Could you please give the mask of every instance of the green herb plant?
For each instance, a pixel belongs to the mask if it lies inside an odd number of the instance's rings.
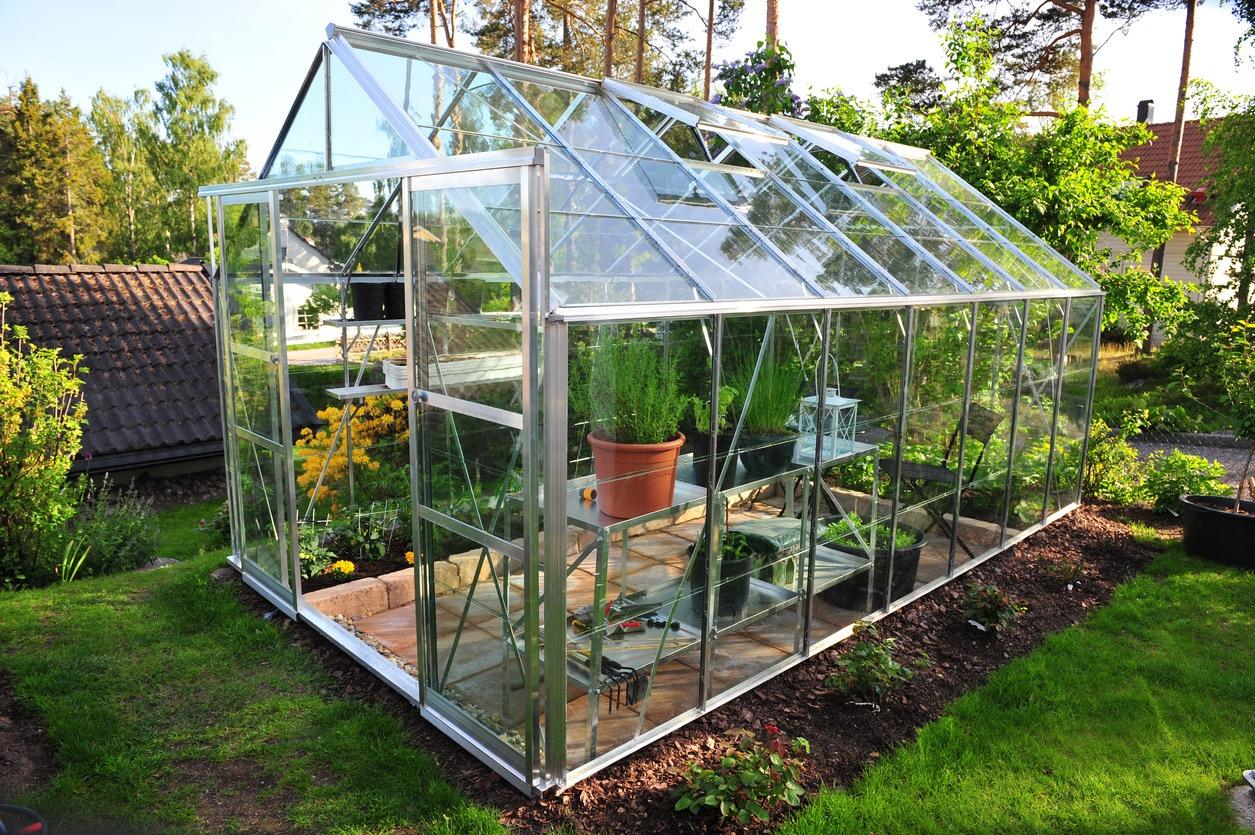
[[[803,792],[800,780],[805,756],[811,752],[809,742],[802,737],[790,738],[771,722],[766,722],[759,731],[742,728],[727,731],[717,764],[709,768],[697,763],[690,763],[684,773],[675,806],[676,811],[688,811],[694,815],[716,814],[725,819],[734,819],[743,826],[752,820],[767,821],[773,808],[782,803],[795,807],[799,805]]]
[[[761,436],[777,436],[791,433],[789,423],[797,408],[805,378],[803,371],[798,365],[779,359],[769,350],[764,356],[756,380],[753,375],[756,357],[745,357],[733,363],[729,375],[730,384],[738,392],[737,400],[744,415],[744,432]]]
[[[1007,594],[993,585],[975,583],[968,588],[961,602],[963,616],[982,630],[997,635],[1000,630],[1026,611],[1026,607],[1013,601]]]
[[[737,389],[726,385],[719,388],[717,409],[718,423],[717,430],[721,432],[725,431],[728,425],[729,410],[737,395]],[[707,432],[711,419],[711,403],[694,395],[688,402],[693,416],[694,426],[698,432]]]
[[[901,663],[893,656],[897,641],[892,637],[880,638],[876,627],[870,623],[862,621],[855,625],[854,634],[859,640],[837,660],[835,669],[825,680],[826,686],[879,709],[883,697],[889,692],[905,685],[914,677],[915,671],[931,665],[931,659],[925,654],[918,655],[910,666]]]
[[[60,565],[57,572],[60,584],[65,584],[73,581],[82,567],[92,548],[85,543],[75,538],[71,538],[66,541]]]
[[[680,393],[675,358],[664,359],[658,342],[646,336],[629,339],[619,334],[612,334],[594,350],[590,363],[588,386],[589,411],[594,428],[604,438],[615,443],[632,444],[654,444],[668,442],[676,437],[681,417],[690,404]]]
[[[868,526],[858,514],[852,513],[839,520],[828,524],[819,537],[821,542],[848,547],[863,547],[855,535],[856,530],[867,541],[869,535]],[[898,551],[909,549],[918,544],[918,535],[912,530],[900,526],[895,534],[889,524],[883,522],[876,524],[876,540],[878,550],[887,550],[891,537]]]

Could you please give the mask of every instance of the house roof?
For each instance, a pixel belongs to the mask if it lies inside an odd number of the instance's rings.
[[[0,289],[13,294],[8,321],[26,326],[35,345],[60,347],[65,355],[81,354],[87,373],[84,394],[88,407],[88,422],[83,439],[82,453],[74,468],[98,470],[146,465],[221,453],[222,441],[213,318],[212,281],[200,264],[129,265],[27,266],[0,265]]]
[[[1185,121],[1178,171],[1177,182],[1191,192],[1185,202],[1187,207],[1199,213],[1201,224],[1209,224],[1211,215],[1205,199],[1205,186],[1213,165],[1204,148],[1205,134],[1198,119]],[[1175,122],[1159,122],[1146,124],[1155,137],[1151,142],[1128,149],[1122,156],[1125,160],[1136,162],[1138,174],[1147,177],[1153,175],[1162,180],[1168,180],[1172,140]]]

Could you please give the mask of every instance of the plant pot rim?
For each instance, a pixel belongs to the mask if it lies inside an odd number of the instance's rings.
[[[1239,505],[1246,513],[1234,512],[1232,508],[1235,502],[1234,498],[1230,497],[1202,494],[1184,494],[1179,497],[1179,501],[1184,505],[1201,512],[1218,513],[1232,518],[1245,519],[1249,518],[1255,522],[1255,500],[1242,500]]]
[[[752,432],[747,429],[742,431],[741,438],[750,438],[748,437],[767,439],[780,439],[798,437],[799,433],[790,429],[783,432],[761,433]]]
[[[927,544],[927,534],[919,528],[900,522],[897,527],[899,531],[907,530],[916,533],[916,541],[907,548],[898,549],[897,554],[921,548]],[[819,539],[818,544],[844,551],[846,549],[857,549],[861,547],[854,543],[844,544],[834,541],[826,541]],[[876,554],[888,554],[890,547],[881,547],[878,543]],[[827,517],[833,519],[838,517]]]
[[[676,436],[670,440],[664,442],[651,444],[640,444],[616,442],[599,436],[602,430],[598,429],[588,433],[587,439],[592,447],[604,449],[611,449],[628,448],[645,452],[662,452],[677,449],[683,445],[686,439],[683,433],[677,431]]]

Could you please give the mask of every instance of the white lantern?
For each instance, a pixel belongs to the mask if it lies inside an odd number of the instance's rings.
[[[818,396],[808,396],[801,400],[798,417],[798,427],[803,437],[823,434],[823,459],[828,460],[849,454],[853,449],[857,420],[858,399],[841,396],[836,390],[827,389],[825,393],[821,419]]]

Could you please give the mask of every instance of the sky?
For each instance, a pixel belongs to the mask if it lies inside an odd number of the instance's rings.
[[[63,89],[85,110],[97,88],[124,96],[138,87],[149,87],[165,73],[160,56],[185,47],[206,56],[220,75],[218,93],[236,107],[234,134],[247,140],[250,164],[260,168],[330,22],[352,24],[347,0],[218,0],[210,4],[170,0],[67,0],[59,3],[0,0],[0,85],[15,86],[30,73],[47,99]],[[837,86],[849,93],[872,98],[874,75],[891,65],[922,57],[939,67],[942,63],[941,42],[911,0],[781,0],[780,36],[793,52],[799,68],[797,91]],[[1151,12],[1124,34],[1116,32],[1095,56],[1101,82],[1094,99],[1118,118],[1133,118],[1138,100],[1155,99],[1157,120],[1170,121],[1175,104],[1184,11]],[[1250,60],[1235,68],[1232,49],[1243,27],[1213,0],[1198,8],[1191,74],[1234,92],[1255,94],[1255,64]],[[740,33],[716,51],[716,61],[734,57],[751,49],[760,36],[766,0],[747,0]],[[1101,44],[1110,32],[1109,28],[1096,39]]]

